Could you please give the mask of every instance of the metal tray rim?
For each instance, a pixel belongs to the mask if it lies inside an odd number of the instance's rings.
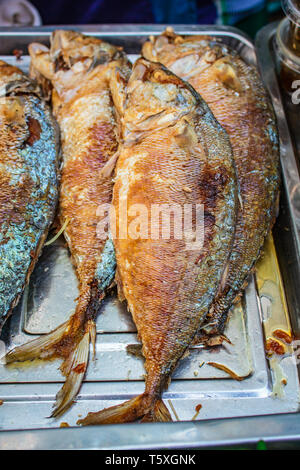
[[[190,448],[256,442],[262,437],[272,440],[285,439],[300,439],[300,432],[297,413],[285,414],[258,417],[203,420],[198,422],[163,423],[145,424],[115,425],[102,427],[53,429],[39,429],[27,431],[0,431],[0,448],[14,449],[23,448],[46,449],[72,448],[81,449],[133,449]],[[0,36],[5,35],[14,36],[24,34],[31,36],[38,34],[48,36],[56,28],[73,29],[108,37],[120,34],[148,36],[150,34],[157,34],[170,25],[137,25],[67,25],[31,28],[19,28],[14,31],[5,27],[0,27]],[[198,33],[203,34],[227,35],[238,39],[254,50],[253,41],[247,36],[235,27],[204,25],[172,25],[179,33],[192,34]],[[165,441],[154,437],[153,428],[161,436],[168,434],[170,426],[172,426],[172,437]],[[123,434],[127,439],[126,445],[121,438]],[[100,441],[104,434],[108,435],[106,440]],[[276,433],[277,425],[280,425],[280,431]],[[268,428],[261,423],[269,423]],[[292,433],[289,427],[289,421],[292,426]],[[230,432],[228,432],[228,423],[230,423]],[[131,430],[126,435],[126,429]],[[118,442],[117,446],[112,442]],[[105,429],[105,433],[100,432]]]

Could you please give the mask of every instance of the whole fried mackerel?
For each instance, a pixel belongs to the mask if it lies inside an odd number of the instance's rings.
[[[48,334],[34,340],[11,351],[6,357],[8,362],[21,361],[37,358],[47,359],[57,357],[64,359],[60,370],[66,377],[66,382],[57,395],[52,417],[62,413],[71,405],[81,385],[88,363],[90,343],[95,341],[95,320],[107,291],[114,280],[116,263],[113,244],[106,231],[100,236],[97,229],[99,224],[105,217],[105,211],[111,203],[113,184],[110,170],[105,176],[102,172],[118,149],[118,127],[109,84],[112,70],[117,67],[126,74],[130,71],[128,60],[122,50],[99,39],[71,31],[56,30],[52,35],[50,49],[43,45],[34,43],[30,45],[29,50],[32,60],[32,71],[37,78],[43,77],[50,82],[52,89],[52,100],[53,110],[60,128],[63,163],[61,173],[61,188],[59,202],[59,215],[62,225],[68,223],[64,232],[72,257],[79,283],[79,292],[75,311],[69,320]]]
[[[58,128],[49,108],[41,98],[40,88],[19,69],[0,60],[0,227],[0,333],[4,323],[18,302],[38,258],[54,217],[58,199],[58,177],[59,133]]]
[[[161,65],[141,59],[136,62],[126,90],[125,99],[116,107],[121,110],[123,127],[123,143],[117,165],[113,197],[113,203],[116,214],[116,228],[114,243],[116,252],[119,288],[127,301],[141,339],[147,374],[144,393],[136,398],[98,413],[91,413],[78,424],[116,423],[133,421],[140,418],[144,421],[169,421],[171,417],[161,398],[163,390],[167,388],[173,370],[191,343],[200,324],[206,315],[219,287],[230,251],[235,227],[236,195],[236,182],[231,149],[227,135],[215,119],[206,104],[189,84],[184,82]],[[188,231],[179,236],[175,232],[175,224],[188,206],[197,204],[203,208],[204,219],[194,217],[195,232],[204,231],[203,243],[193,245]],[[170,236],[159,232],[163,227],[154,216],[154,208],[163,210],[175,206],[178,210]],[[148,215],[147,221],[137,233],[134,229],[136,221],[134,217],[138,210],[141,216]],[[124,233],[124,207],[127,207],[128,233]]]
[[[270,231],[275,219],[277,211],[280,179],[279,172],[279,157],[278,138],[274,113],[268,97],[255,68],[245,63],[240,56],[216,39],[204,36],[182,37],[175,34],[170,29],[161,35],[145,43],[143,47],[143,55],[150,60],[161,62],[176,74],[190,83],[207,103],[218,121],[228,133],[233,151],[239,186],[239,205],[234,242],[226,270],[226,275],[217,295],[208,317],[208,326],[203,330],[210,335],[223,333],[229,309],[238,298],[247,283],[247,279],[259,256],[266,237]],[[209,342],[211,338],[203,338]]]

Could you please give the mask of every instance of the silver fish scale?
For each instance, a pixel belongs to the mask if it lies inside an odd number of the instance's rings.
[[[24,222],[1,224],[0,243],[0,327],[3,323],[10,311],[11,307],[21,294],[23,290],[29,268],[33,257],[36,253],[41,239],[46,234],[53,221],[58,199],[58,152],[57,129],[48,107],[37,97],[24,95],[21,100],[24,106],[24,112],[27,120],[30,117],[37,120],[41,127],[40,138],[31,145],[26,145],[17,151],[22,160],[22,165],[11,168],[1,168],[10,178],[10,185],[17,187],[22,176],[26,175],[32,182],[32,190],[24,211]]]

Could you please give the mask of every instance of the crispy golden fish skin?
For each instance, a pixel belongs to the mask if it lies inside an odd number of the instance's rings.
[[[229,309],[238,298],[246,285],[249,274],[253,269],[261,251],[265,238],[271,229],[276,217],[280,182],[278,137],[274,113],[268,97],[255,68],[246,64],[238,55],[216,39],[202,36],[188,37],[181,37],[168,30],[160,36],[145,43],[143,47],[143,55],[150,60],[161,62],[180,77],[188,81],[206,101],[216,118],[229,135],[238,177],[240,206],[238,212],[234,244],[226,270],[227,274],[222,284],[208,317],[209,326],[204,329],[211,335],[223,333]]]
[[[185,83],[161,65],[141,59],[135,63],[128,85],[123,114],[123,143],[117,164],[113,201],[116,212],[116,235],[114,239],[116,253],[119,285],[134,319],[142,343],[147,375],[144,393],[138,397],[117,406],[95,413],[89,413],[79,424],[91,424],[129,422],[140,418],[144,421],[170,421],[171,417],[161,398],[174,369],[193,339],[199,325],[206,315],[219,286],[228,257],[233,239],[237,201],[235,174],[228,136],[217,122],[205,103],[189,84]],[[129,234],[133,221],[130,215],[138,207],[150,214],[155,204],[168,207],[174,204],[182,210],[189,205],[198,204],[204,206],[204,228],[201,220],[195,219],[195,229],[204,229],[204,244],[189,245],[188,234],[175,238],[175,228],[170,238],[157,238],[152,230],[159,226],[153,214],[146,224],[149,233],[137,238]],[[125,203],[128,209],[128,236],[119,232],[124,230],[123,209]]]
[[[41,99],[41,92],[38,86],[19,69],[0,60],[0,228],[0,330],[16,305],[32,272],[41,251],[49,229],[53,221],[58,201],[59,173],[59,130],[48,105]]]
[[[119,67],[125,74],[130,72],[127,58],[121,49],[94,38],[71,31],[57,31],[53,32],[50,49],[40,44],[31,44],[29,49],[32,60],[32,69],[37,77],[41,75],[51,82],[53,110],[60,127],[63,162],[61,174],[61,188],[59,204],[59,216],[62,223],[69,221],[64,233],[74,262],[79,283],[79,292],[76,309],[70,320],[50,333],[10,352],[6,358],[10,362],[38,358],[60,357],[64,359],[61,370],[66,377],[66,381],[56,398],[56,402],[52,417],[63,413],[71,403],[79,389],[87,367],[90,341],[95,342],[95,319],[106,291],[113,282],[116,264],[113,243],[107,234],[102,238],[97,232],[97,227],[105,215],[98,212],[99,206],[111,203],[113,183],[111,177],[104,177],[101,172],[117,150],[119,137],[119,131],[109,85],[110,76],[113,69]]]

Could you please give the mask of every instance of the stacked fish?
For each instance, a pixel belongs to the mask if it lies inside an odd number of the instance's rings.
[[[271,105],[255,69],[215,38],[201,36],[184,38],[169,30],[143,44],[142,56],[132,67],[122,49],[72,31],[56,31],[52,34],[50,49],[40,44],[30,44],[31,75],[40,85],[39,91],[34,90],[34,82],[19,71],[0,63],[1,101],[1,163],[0,192],[2,223],[0,250],[9,254],[9,259],[1,255],[0,276],[0,318],[2,324],[18,300],[33,268],[54,216],[58,190],[56,129],[47,106],[40,98],[40,88],[50,94],[52,110],[60,129],[62,161],[58,214],[73,260],[79,283],[79,294],[75,311],[69,320],[52,332],[9,352],[6,357],[7,362],[58,357],[63,359],[61,370],[67,379],[58,394],[52,416],[58,416],[70,406],[79,391],[88,363],[90,344],[95,342],[95,320],[106,292],[116,283],[119,297],[126,300],[141,339],[146,372],[144,393],[122,404],[87,415],[79,424],[120,423],[134,421],[172,421],[162,396],[179,361],[196,341],[212,345],[222,343],[229,309],[240,298],[276,217],[279,189],[279,156],[276,125]],[[175,230],[176,220],[171,224],[169,236],[164,238],[161,225],[148,220],[137,230],[132,230],[133,209],[153,214],[153,207],[192,209],[190,230]],[[110,206],[110,229],[100,236],[97,228],[105,216],[98,207]],[[7,282],[14,276],[16,283]]]

